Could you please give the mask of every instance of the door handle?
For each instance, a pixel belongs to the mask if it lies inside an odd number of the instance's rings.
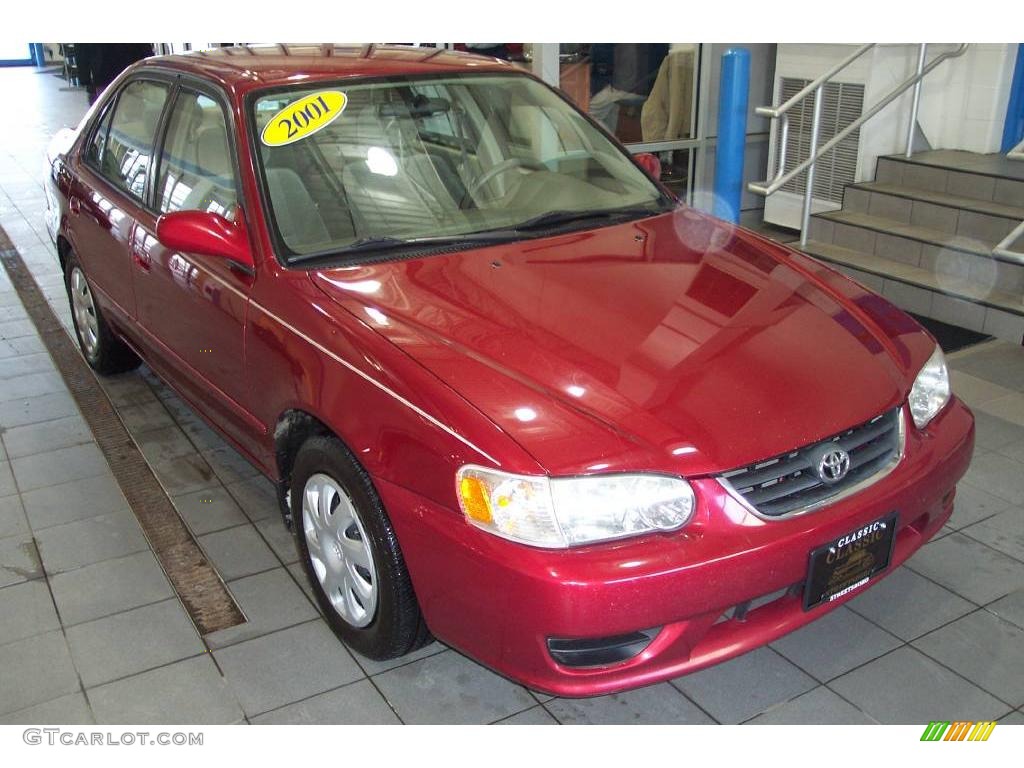
[[[141,253],[133,246],[131,250],[132,255],[132,259],[135,264],[144,271],[150,271],[151,265],[151,259],[148,255]]]
[[[69,207],[71,214],[78,216],[81,210],[81,202],[79,198],[75,197],[71,197],[69,201]]]

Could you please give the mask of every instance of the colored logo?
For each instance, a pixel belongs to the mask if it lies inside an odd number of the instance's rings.
[[[977,722],[965,721],[932,721],[927,726],[920,740],[925,741],[987,741],[997,723],[993,721],[981,721]]]
[[[286,145],[311,136],[327,126],[341,115],[347,103],[347,95],[338,91],[322,91],[308,95],[290,104],[272,117],[262,132],[261,139],[265,145],[274,147]]]

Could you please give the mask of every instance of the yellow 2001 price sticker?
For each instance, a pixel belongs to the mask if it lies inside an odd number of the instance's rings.
[[[266,146],[284,146],[308,137],[324,128],[340,116],[347,103],[347,95],[338,91],[321,91],[307,96],[290,104],[273,116],[262,132],[261,139]]]

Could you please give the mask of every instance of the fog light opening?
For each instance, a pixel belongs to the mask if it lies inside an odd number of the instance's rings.
[[[572,639],[548,638],[547,645],[551,657],[561,665],[575,668],[607,666],[624,662],[634,658],[646,649],[659,632],[661,627],[620,635],[598,638]]]

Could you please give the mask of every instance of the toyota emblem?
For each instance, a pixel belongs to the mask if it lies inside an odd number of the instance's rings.
[[[850,463],[850,458],[848,453],[841,448],[836,448],[823,454],[819,460],[817,467],[817,472],[819,476],[824,482],[832,484],[838,482],[844,478],[849,471]]]

